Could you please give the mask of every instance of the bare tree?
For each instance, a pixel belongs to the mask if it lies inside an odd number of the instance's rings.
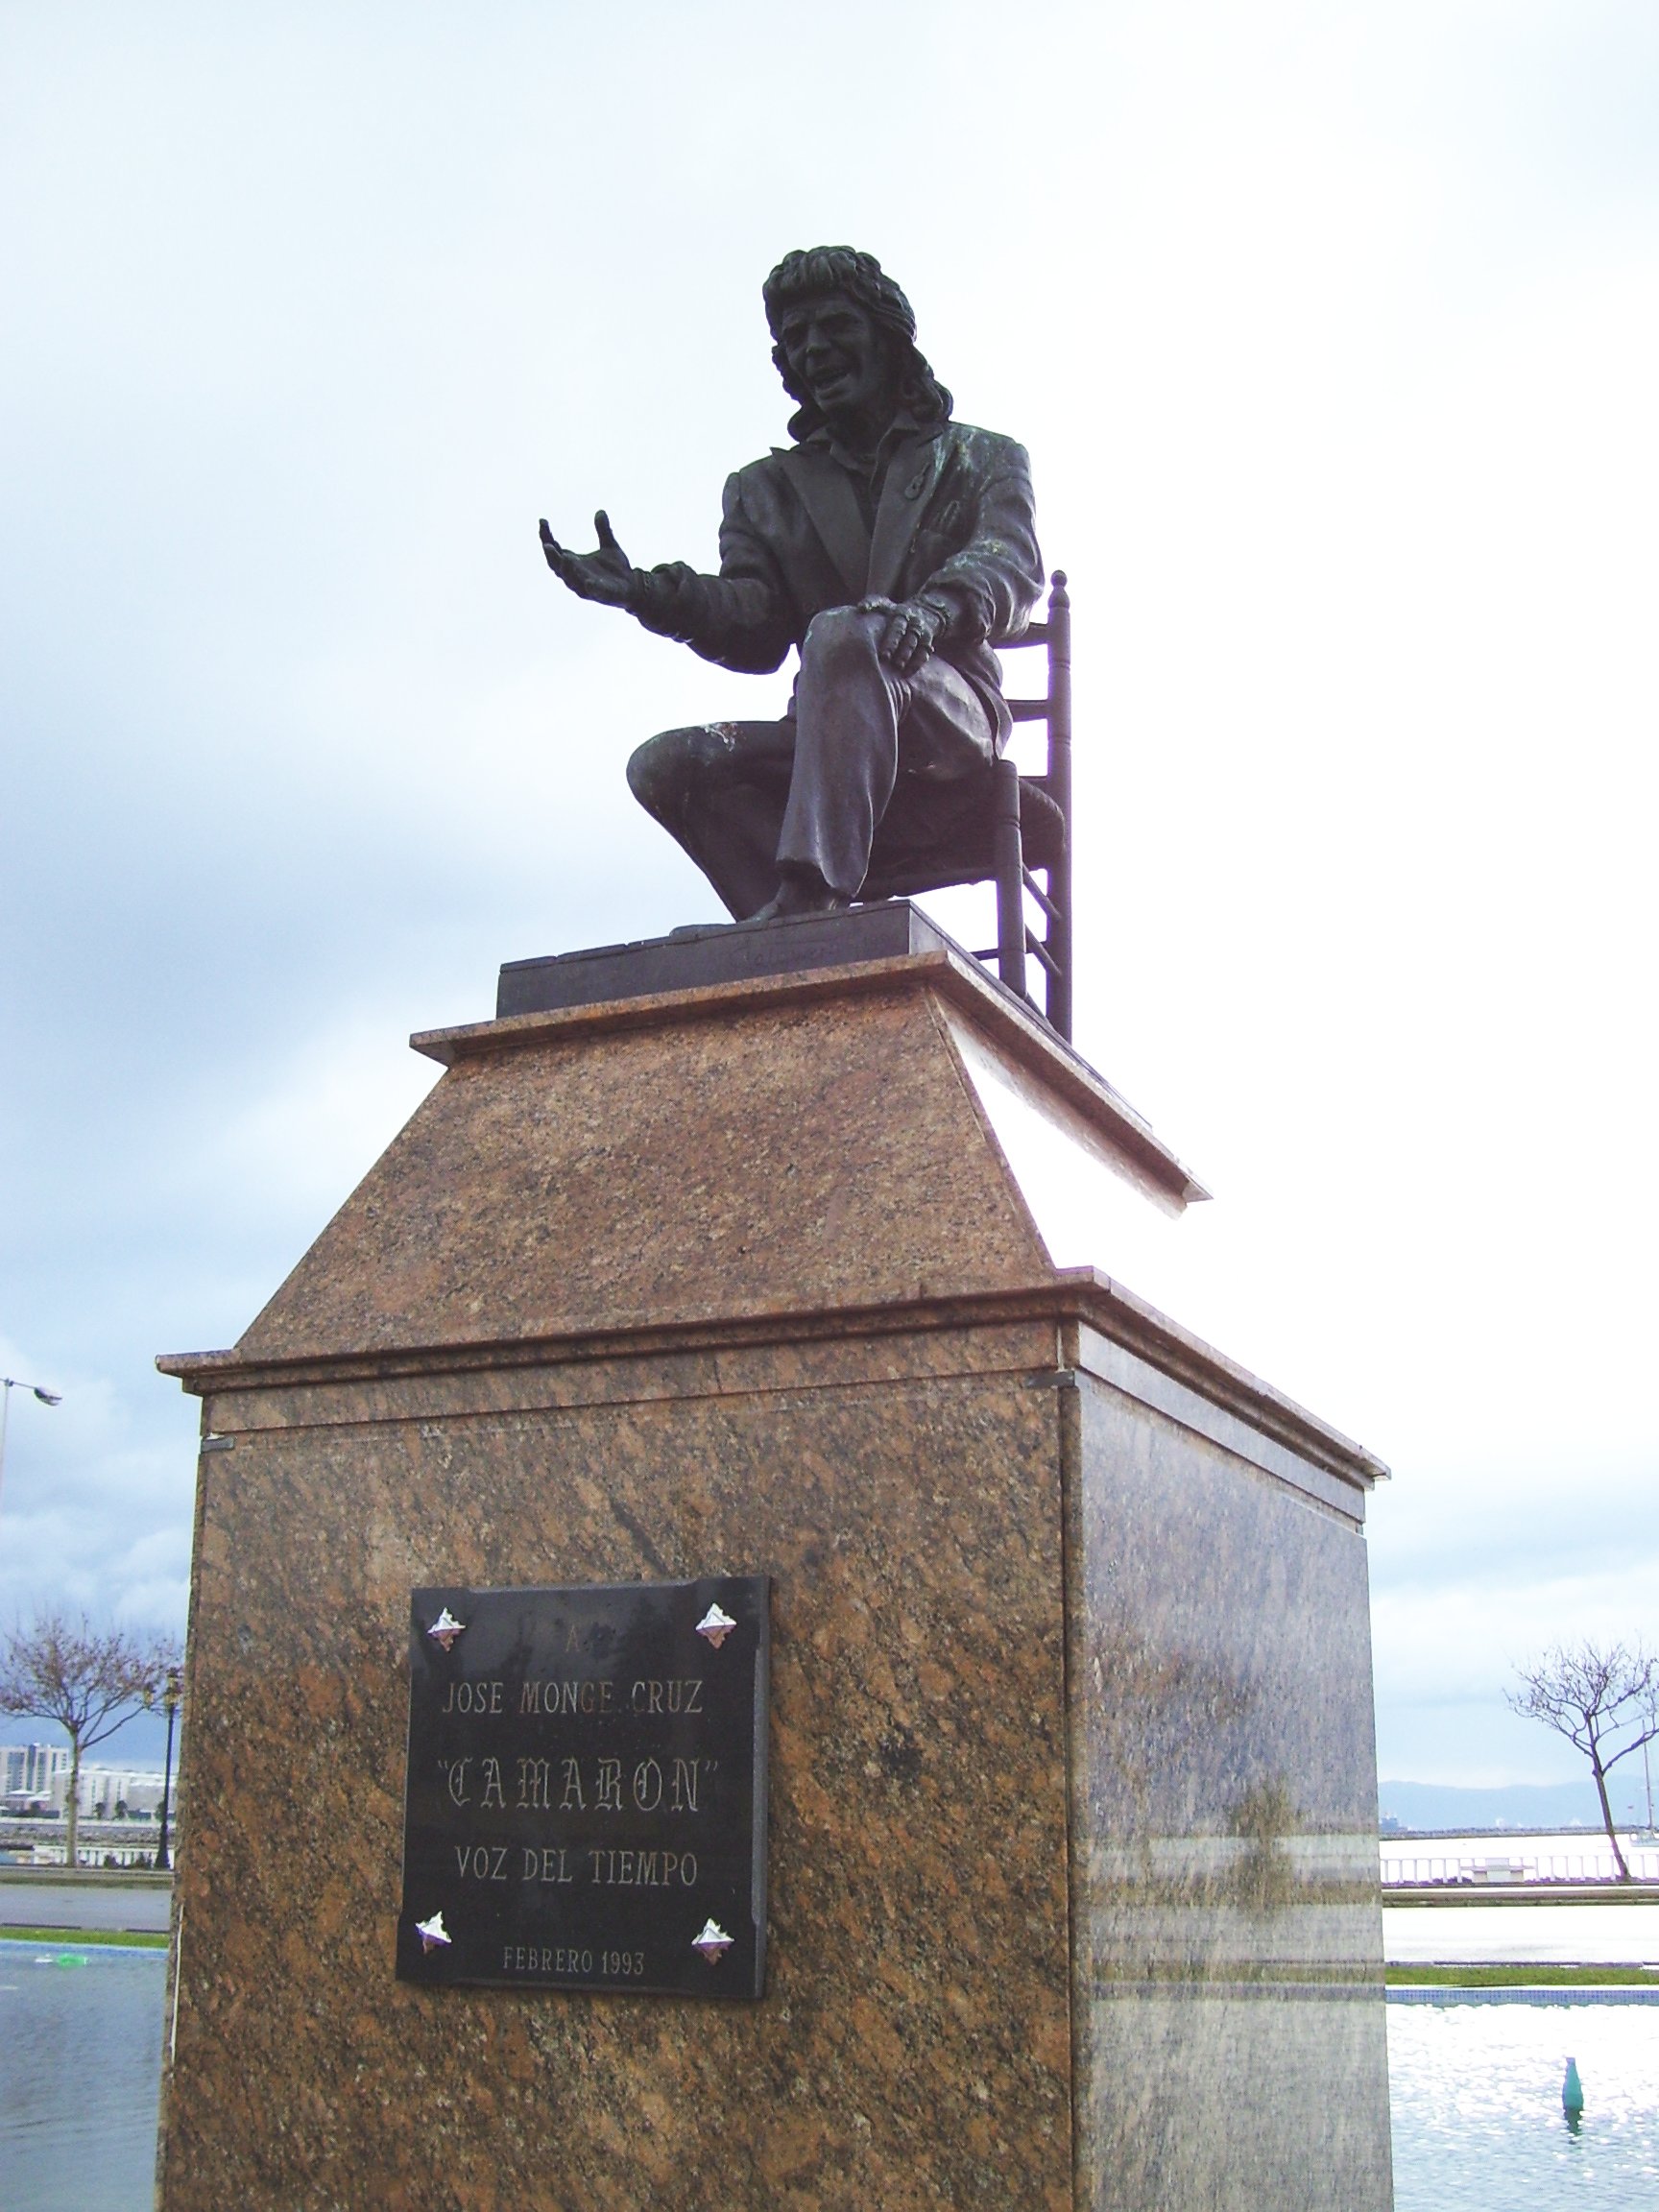
[[[178,1646],[170,1639],[115,1629],[97,1630],[83,1614],[77,1623],[57,1612],[37,1616],[32,1627],[11,1631],[0,1665],[0,1712],[55,1721],[69,1738],[72,1757],[67,1805],[66,1861],[71,1869],[78,1864],[79,1785],[83,1753],[110,1735],[139,1707],[162,1692],[169,1667],[179,1664]]]
[[[1541,1721],[1564,1737],[1589,1760],[1621,1881],[1632,1879],[1617,1834],[1605,1776],[1616,1764],[1659,1735],[1659,1660],[1639,1646],[1632,1649],[1620,1643],[1604,1647],[1587,1640],[1574,1647],[1553,1647],[1531,1668],[1519,1670],[1521,1687],[1506,1696],[1516,1714]]]

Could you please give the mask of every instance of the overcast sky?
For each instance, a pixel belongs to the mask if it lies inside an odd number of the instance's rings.
[[[1393,1463],[1371,1523],[1382,1773],[1494,1784],[1572,1773],[1572,1757],[1503,1711],[1508,1667],[1551,1637],[1659,1634],[1653,1266],[1654,613],[1659,583],[1659,16],[1648,0],[1164,0],[716,5],[11,5],[0,7],[0,650],[4,656],[1,1363],[65,1395],[56,1412],[14,1393],[0,1523],[0,1619],[54,1599],[178,1626],[186,1596],[196,1412],[151,1357],[231,1343],[436,1076],[406,1033],[490,1013],[498,962],[718,918],[712,894],[627,796],[621,763],[653,729],[780,705],[787,679],[733,678],[558,590],[535,545],[538,515],[578,544],[601,502],[635,559],[712,561],[722,478],[784,435],[758,284],[785,249],[844,238],[877,252],[906,288],[959,414],[1029,445],[1046,558],[1071,572],[1078,611],[1080,1045],[1217,1194],[1184,1224],[1182,1318]]]

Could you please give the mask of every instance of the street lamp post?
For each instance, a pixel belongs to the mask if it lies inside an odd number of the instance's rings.
[[[60,1395],[12,1377],[0,1377],[0,1485],[3,1485],[7,1429],[12,1392],[14,1388],[21,1387],[29,1390],[37,1401],[50,1407],[55,1407],[61,1403]]]
[[[167,1719],[167,1727],[163,1791],[159,1810],[159,1832],[155,1863],[156,1870],[170,1870],[168,1828],[170,1787],[175,1721],[181,1695],[181,1671],[177,1666],[167,1670],[163,1697]]]

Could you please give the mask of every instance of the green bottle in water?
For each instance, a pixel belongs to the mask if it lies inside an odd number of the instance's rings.
[[[1584,2092],[1575,2057],[1570,2056],[1567,2060],[1566,2071],[1562,2091],[1563,2111],[1572,2116],[1581,2115],[1584,2108]]]

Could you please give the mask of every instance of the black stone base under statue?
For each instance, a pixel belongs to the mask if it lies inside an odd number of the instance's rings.
[[[499,974],[496,1019],[653,994],[792,974],[958,948],[908,901],[895,900],[820,915],[771,921],[688,926],[662,937],[505,963]]]

